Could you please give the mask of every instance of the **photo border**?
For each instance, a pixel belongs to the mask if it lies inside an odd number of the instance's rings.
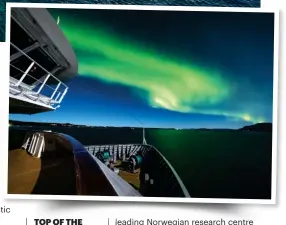
[[[278,137],[277,133],[278,127],[278,73],[279,67],[278,63],[279,57],[279,53],[278,49],[279,45],[279,10],[275,9],[252,8],[212,7],[188,6],[150,6],[128,5],[114,5],[80,4],[68,4],[36,3],[11,3],[7,2],[6,7],[6,29],[7,59],[10,59],[10,24],[11,8],[15,8],[19,7],[24,8],[39,8],[82,9],[132,10],[143,10],[166,11],[187,11],[210,12],[240,12],[263,13],[274,13],[274,31],[273,74],[273,108],[272,112],[273,118],[272,122],[273,126],[272,131],[272,157],[271,186],[271,199],[235,199],[213,198],[184,198],[162,197],[147,197],[105,196],[93,196],[71,195],[44,195],[22,194],[8,194],[8,151],[2,149],[5,153],[4,158],[6,158],[3,163],[5,168],[4,197],[6,199],[27,199],[50,200],[75,200],[94,201],[135,202],[186,203],[221,203],[244,204],[276,204],[277,180],[277,146]],[[9,112],[8,89],[9,85],[9,66],[7,62],[6,68],[7,76],[4,76],[6,80],[2,83],[7,86],[3,88],[6,91],[0,96],[4,101],[6,109]],[[7,141],[6,144],[7,150],[8,148],[8,138],[4,142]],[[3,136],[8,137],[8,134]],[[9,113],[8,114],[8,121],[9,119]]]

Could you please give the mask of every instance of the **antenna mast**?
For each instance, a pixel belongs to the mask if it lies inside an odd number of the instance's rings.
[[[147,145],[147,142],[145,138],[145,128],[143,126],[143,144],[146,145]]]

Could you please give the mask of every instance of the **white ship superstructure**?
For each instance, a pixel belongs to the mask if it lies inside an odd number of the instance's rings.
[[[11,12],[10,61],[10,80],[9,89],[10,113],[33,114],[48,111],[52,111],[59,107],[68,91],[68,87],[65,83],[76,76],[78,71],[78,65],[74,51],[70,45],[55,21],[51,16],[46,9],[30,9],[14,8]]]

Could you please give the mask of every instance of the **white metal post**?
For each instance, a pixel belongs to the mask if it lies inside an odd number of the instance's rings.
[[[63,99],[63,98],[67,92],[68,88],[66,88],[63,93],[59,101],[60,104],[61,102]]]
[[[34,154],[34,147],[37,140],[37,134],[35,134],[37,133],[33,134],[33,137],[32,142],[30,146],[29,151],[33,156]]]
[[[36,147],[38,147],[38,143],[40,138],[40,135],[38,134],[36,134],[36,140],[33,147],[33,156],[35,156],[38,148]]]
[[[38,151],[36,157],[39,158],[41,157],[43,151],[44,143],[44,137],[43,136],[39,136],[40,143],[39,144],[37,147],[39,147],[37,149]]]
[[[22,145],[22,149],[23,147],[26,151],[27,150],[28,142],[29,144],[30,138],[29,133],[26,133],[25,137],[24,142]]]
[[[53,93],[51,97],[52,100],[53,98],[61,84],[61,83],[60,81]]]
[[[62,92],[59,92],[55,99],[55,101],[57,101],[61,93]]]
[[[117,157],[117,152],[118,151],[114,150],[113,161],[113,163],[116,163]]]
[[[145,137],[145,128],[143,126],[143,145],[147,145],[147,143]]]
[[[34,62],[32,62],[25,72],[17,83],[16,86],[19,86],[26,76],[31,69],[34,64]]]
[[[116,149],[118,153],[118,158],[121,159],[122,159],[122,150],[120,149]]]
[[[122,158],[123,161],[125,161],[125,160],[126,156],[125,158],[126,152],[126,150],[125,149],[121,150],[123,151]]]
[[[28,149],[27,150],[30,154],[31,152],[32,146],[34,139],[34,135],[32,135],[31,138],[31,142]]]
[[[48,74],[41,86],[37,92],[37,94],[39,94],[44,86],[51,75],[52,74]]]

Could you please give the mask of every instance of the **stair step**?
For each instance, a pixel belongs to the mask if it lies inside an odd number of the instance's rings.
[[[37,94],[30,92],[25,92],[24,95],[32,100],[36,101],[39,97],[38,94]]]
[[[10,84],[9,92],[12,94],[16,94],[14,95],[19,94],[23,91],[18,87],[13,85],[13,84],[11,86]]]

